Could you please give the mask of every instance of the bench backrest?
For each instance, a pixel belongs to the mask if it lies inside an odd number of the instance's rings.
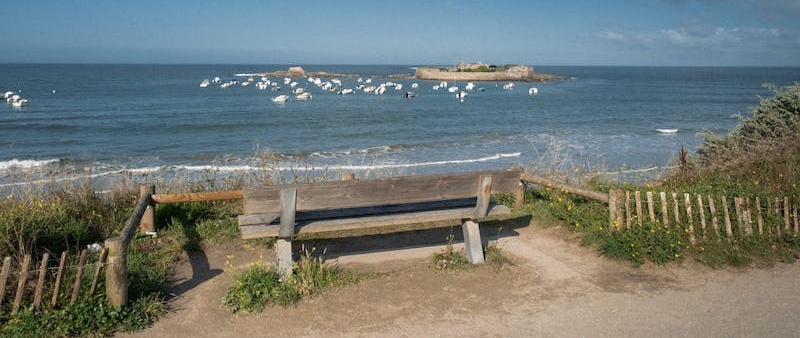
[[[281,211],[281,191],[290,188],[296,189],[296,211],[299,212],[392,205],[473,198],[478,196],[482,177],[491,176],[491,193],[517,193],[521,185],[520,179],[521,171],[516,169],[492,171],[434,175],[401,177],[371,180],[334,181],[297,185],[271,186],[244,190],[244,214],[267,213],[277,213]]]

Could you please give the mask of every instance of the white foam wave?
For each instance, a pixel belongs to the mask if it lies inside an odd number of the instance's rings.
[[[29,169],[33,168],[46,166],[54,163],[58,163],[60,159],[35,160],[23,160],[14,159],[6,161],[0,161],[0,170],[8,170],[13,168],[18,169]]]
[[[363,170],[394,169],[419,167],[460,164],[465,164],[492,161],[503,158],[520,157],[522,153],[517,152],[513,153],[500,153],[490,156],[480,158],[457,160],[446,160],[425,162],[407,163],[381,164],[357,165],[333,165],[321,167],[307,167],[303,168],[291,167],[281,167],[280,170],[318,171],[316,170],[354,170],[352,171]]]

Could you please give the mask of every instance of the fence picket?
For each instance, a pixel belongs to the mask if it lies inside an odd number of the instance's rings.
[[[752,211],[750,198],[746,198],[744,201],[744,209],[746,232],[748,236],[752,236],[754,232],[753,226],[752,215]]]
[[[27,253],[24,257],[21,269],[15,298],[11,314],[15,315],[19,310],[24,292],[25,285],[27,281],[29,267],[31,259],[31,255]]]
[[[2,305],[5,293],[5,289],[10,271],[11,257],[6,256],[3,261],[2,272],[0,272],[0,305]]]
[[[656,219],[655,215],[654,204],[653,192],[649,190],[646,194],[647,203],[648,207],[649,218],[651,222],[652,223],[656,223]]]
[[[690,194],[686,193],[684,195],[686,212],[687,216],[688,231],[690,235],[690,241],[692,245],[696,245],[696,239],[694,230],[693,217],[692,209],[691,204]]]
[[[719,230],[718,218],[714,202],[713,196],[709,193],[708,198],[709,209],[711,216],[712,224],[712,228],[715,236],[718,241],[721,237]]]
[[[78,298],[79,294],[80,286],[82,279],[85,266],[85,262],[88,254],[88,250],[84,248],[81,252],[79,259],[78,268],[76,274],[75,282],[74,282],[71,296],[70,303],[74,303]]]
[[[42,257],[38,276],[38,280],[36,286],[33,304],[34,307],[37,311],[40,307],[42,295],[42,291],[45,281],[49,257],[49,253],[45,252]]]
[[[681,226],[681,222],[680,218],[679,205],[677,194],[678,193],[674,192],[672,194],[674,205],[674,214],[676,225],[679,229]]]
[[[662,212],[662,217],[664,225],[665,226],[669,226],[669,213],[667,200],[666,195],[666,193],[662,191],[659,195],[660,197]]]
[[[758,231],[759,235],[764,235],[764,227],[762,211],[761,204],[759,197],[755,197],[755,205],[757,213],[757,217]]]
[[[732,226],[730,218],[730,214],[728,209],[728,205],[727,200],[725,195],[721,196],[722,205],[724,212],[724,220],[726,233],[728,241],[731,242],[733,239],[733,235]]]
[[[107,249],[103,248],[100,253],[94,275],[92,281],[89,294],[92,295],[95,293],[101,270],[104,265],[107,254]]]
[[[630,205],[631,200],[631,196],[630,191],[626,191],[625,194],[625,199],[626,219],[626,226],[627,228],[631,228],[632,218],[631,203]]]
[[[634,196],[635,196],[636,210],[636,216],[638,223],[638,224],[641,228],[642,224],[642,218],[643,211],[640,191],[635,191]]]
[[[63,251],[61,255],[59,266],[56,277],[51,304],[52,307],[56,307],[61,286],[63,279],[64,270],[67,258],[67,251]]]
[[[783,203],[784,219],[784,229],[786,233],[790,232],[790,209],[788,197],[784,197]]]
[[[701,238],[706,239],[706,231],[707,233],[706,225],[706,221],[704,208],[702,195],[698,194],[696,194],[698,204],[698,208],[700,220],[701,228]]]

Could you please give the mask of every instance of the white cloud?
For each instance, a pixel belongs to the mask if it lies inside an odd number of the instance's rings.
[[[685,27],[683,28],[672,28],[653,31],[631,32],[618,32],[608,31],[597,34],[600,39],[635,47],[659,48],[664,47],[728,49],[746,48],[750,50],[778,49],[783,50],[800,50],[800,37],[797,33],[768,28],[737,28],[729,29],[718,27],[713,28],[707,27]]]

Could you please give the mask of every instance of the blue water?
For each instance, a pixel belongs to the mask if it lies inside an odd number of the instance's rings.
[[[279,94],[290,94],[291,88],[280,78],[269,78],[283,87],[280,93],[237,84],[223,90],[217,83],[203,89],[198,85],[204,78],[245,81],[247,77],[239,75],[288,69],[288,65],[50,65],[0,65],[0,92],[13,91],[30,100],[30,104],[19,109],[0,102],[0,187],[18,186],[34,182],[83,177],[99,179],[135,175],[168,179],[194,175],[260,175],[265,167],[316,176],[328,170],[348,170],[364,176],[448,172],[501,168],[518,164],[533,169],[603,169],[667,167],[682,145],[693,151],[703,140],[696,133],[706,130],[721,134],[738,124],[733,114],[750,112],[761,96],[772,95],[762,84],[788,85],[800,80],[800,68],[540,67],[536,71],[566,76],[569,80],[544,83],[517,83],[514,90],[504,90],[502,82],[478,82],[462,103],[450,92],[431,88],[440,81],[388,78],[390,74],[413,73],[411,66],[303,66],[304,70],[356,74],[376,85],[390,81],[404,85],[402,91],[389,88],[383,96],[358,91],[350,96],[323,91],[303,78],[292,79],[312,94],[312,100],[274,104],[269,98]],[[358,77],[341,77],[342,88],[356,88]],[[677,134],[659,134],[658,129],[678,129]],[[539,95],[527,95],[531,85],[539,88]],[[407,90],[417,93],[411,100],[402,97]],[[466,83],[448,83],[463,89]]]

